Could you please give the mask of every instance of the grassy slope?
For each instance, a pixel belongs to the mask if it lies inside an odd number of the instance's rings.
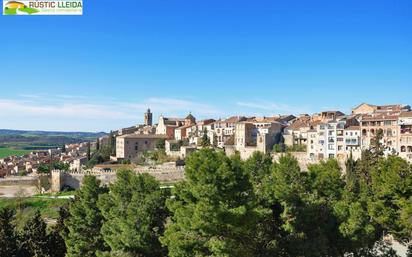
[[[37,210],[40,211],[43,218],[56,219],[58,216],[58,211],[60,207],[65,205],[71,200],[63,199],[47,199],[30,197],[21,199],[17,198],[0,198],[0,208],[7,207],[14,208],[22,210],[26,213],[32,213]]]

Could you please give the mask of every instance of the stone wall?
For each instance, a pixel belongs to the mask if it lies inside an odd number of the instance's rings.
[[[25,177],[13,177],[1,178],[0,181],[0,186],[18,186],[22,185],[33,186],[37,186],[38,184],[38,178],[36,177],[31,177],[27,176]]]
[[[307,153],[305,152],[291,152],[290,154],[295,158],[296,158],[302,171],[307,171],[308,169],[308,165],[312,164],[316,164],[320,162],[321,161],[316,161],[311,159],[307,157]],[[284,153],[277,153],[273,154],[273,161],[278,161],[281,156],[286,154]],[[339,165],[341,168],[343,173],[345,173],[345,162],[341,161],[339,161]]]
[[[55,170],[57,171],[52,171],[52,183],[51,188],[53,192],[59,192],[64,186],[68,186],[74,189],[80,189],[83,180],[86,175],[91,175],[95,176],[100,180],[103,185],[107,185],[115,182],[116,178],[116,171],[82,172],[66,172]],[[143,167],[135,168],[134,170],[137,174],[141,174],[145,173],[149,174],[153,176],[158,180],[162,182],[175,182],[180,181],[184,179],[184,168],[180,167],[171,167],[165,166],[163,167]]]

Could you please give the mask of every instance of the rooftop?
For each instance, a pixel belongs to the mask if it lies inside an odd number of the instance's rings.
[[[124,135],[117,137],[119,138],[123,138],[140,139],[166,139],[168,138],[167,135],[153,134],[126,134],[128,135]]]

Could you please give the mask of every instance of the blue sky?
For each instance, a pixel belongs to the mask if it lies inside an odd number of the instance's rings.
[[[143,111],[149,106],[154,112],[155,119],[161,114],[172,116],[185,115],[190,111],[199,118],[211,117],[216,118],[237,114],[254,115],[312,112],[330,109],[340,109],[345,112],[363,101],[378,104],[403,103],[412,104],[412,1],[408,0],[299,0],[283,1],[207,0],[144,0],[124,2],[126,6],[119,6],[120,1],[101,0],[97,1],[84,0],[84,16],[41,16],[0,16],[1,39],[0,76],[0,128],[72,131],[105,131],[142,122]]]

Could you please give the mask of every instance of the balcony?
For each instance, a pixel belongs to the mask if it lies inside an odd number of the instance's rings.
[[[400,133],[403,135],[408,134],[412,134],[412,126],[401,126]]]

